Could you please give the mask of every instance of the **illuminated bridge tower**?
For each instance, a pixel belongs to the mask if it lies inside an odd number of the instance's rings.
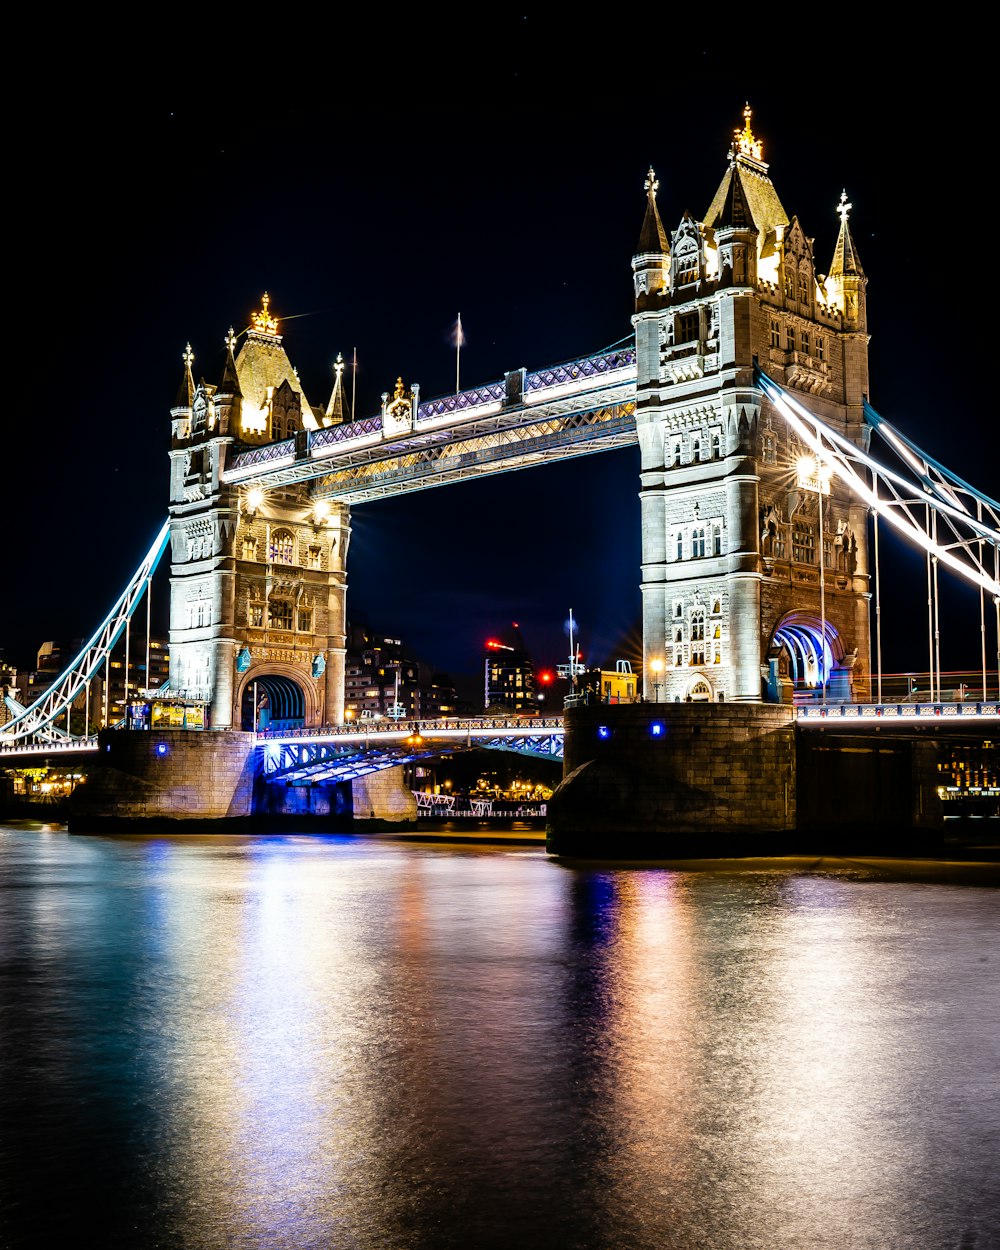
[[[637,425],[641,456],[642,578],[645,694],[667,700],[782,701],[803,697],[841,699],[863,689],[870,672],[869,585],[866,506],[855,502],[837,481],[824,478],[754,383],[754,362],[814,413],[860,447],[868,445],[861,404],[868,391],[868,341],[864,276],[849,232],[847,195],[841,196],[839,236],[828,275],[816,273],[812,244],[795,217],[788,218],[772,183],[746,107],[743,130],[736,130],[724,176],[703,221],[684,213],[669,242],[658,212],[654,170],[648,171],[646,215],[633,265],[637,359]]]
[[[260,446],[270,456],[293,451],[303,432],[342,421],[342,364],[338,358],[332,395],[326,409],[311,407],[286,354],[266,294],[237,355],[234,331],[228,334],[226,364],[219,385],[193,381],[191,347],[185,352],[185,373],[171,417],[170,488],[171,591],[170,596],[171,694],[206,705],[211,729],[251,729],[255,724],[320,726],[339,723],[343,717],[346,563],[350,531],[348,506],[314,500],[308,484],[283,485],[264,492],[223,479],[233,455]]]

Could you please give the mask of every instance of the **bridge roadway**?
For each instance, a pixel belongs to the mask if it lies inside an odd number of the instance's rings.
[[[252,749],[260,753],[261,774],[271,780],[302,781],[344,780],[397,765],[471,749],[493,749],[519,753],[536,759],[563,760],[564,717],[560,716],[371,722],[363,726],[355,722],[334,727],[265,730],[252,734]],[[984,701],[863,704],[837,703],[801,705],[795,709],[796,728],[809,731],[881,727],[897,734],[947,728],[969,731],[1000,724],[1000,700]],[[99,753],[99,738],[93,737],[46,743],[0,744],[0,770],[75,763],[83,767]],[[650,704],[645,705],[653,720],[657,706],[666,721],[671,704]]]

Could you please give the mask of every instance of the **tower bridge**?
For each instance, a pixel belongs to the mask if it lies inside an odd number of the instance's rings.
[[[867,279],[852,236],[846,192],[836,206],[837,235],[825,273],[804,228],[778,197],[747,107],[730,144],[721,181],[700,221],[687,213],[669,233],[660,218],[654,169],[646,177],[644,214],[632,265],[635,306],[630,333],[614,345],[541,369],[512,368],[492,382],[428,401],[399,377],[376,415],[347,420],[341,358],[327,403],[311,403],[288,356],[268,295],[241,336],[229,329],[225,367],[217,383],[196,378],[190,345],[170,418],[168,521],[121,597],[66,673],[29,709],[9,703],[0,746],[67,741],[68,708],[83,701],[170,546],[170,695],[203,709],[208,732],[253,736],[259,691],[283,700],[284,722],[314,740],[310,758],[282,745],[283,767],[320,772],[363,766],[343,738],[348,563],[352,509],[374,500],[637,444],[642,558],[642,699],[649,704],[697,703],[704,718],[712,707],[774,708],[821,723],[834,708],[883,707],[879,527],[889,526],[922,553],[928,577],[928,706],[945,707],[937,618],[949,576],[978,588],[983,686],[975,715],[994,715],[1000,622],[1000,505],[923,451],[869,403]]]

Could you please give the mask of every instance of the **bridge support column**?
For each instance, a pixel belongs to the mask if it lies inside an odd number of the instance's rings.
[[[417,800],[405,782],[403,765],[356,777],[352,784],[353,818],[356,823],[375,820],[396,823],[415,823],[417,818]]]

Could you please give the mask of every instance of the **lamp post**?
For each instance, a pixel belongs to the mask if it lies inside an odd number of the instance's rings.
[[[655,659],[650,662],[650,667],[653,674],[654,702],[659,703],[660,676],[664,668],[664,661],[661,659]]]
[[[821,684],[821,697],[824,705],[827,700],[826,629],[825,596],[824,538],[823,523],[823,495],[830,477],[830,470],[822,461],[819,454],[802,456],[798,462],[798,485],[804,489],[816,490],[818,503],[819,588],[821,625],[821,632],[817,659]]]

